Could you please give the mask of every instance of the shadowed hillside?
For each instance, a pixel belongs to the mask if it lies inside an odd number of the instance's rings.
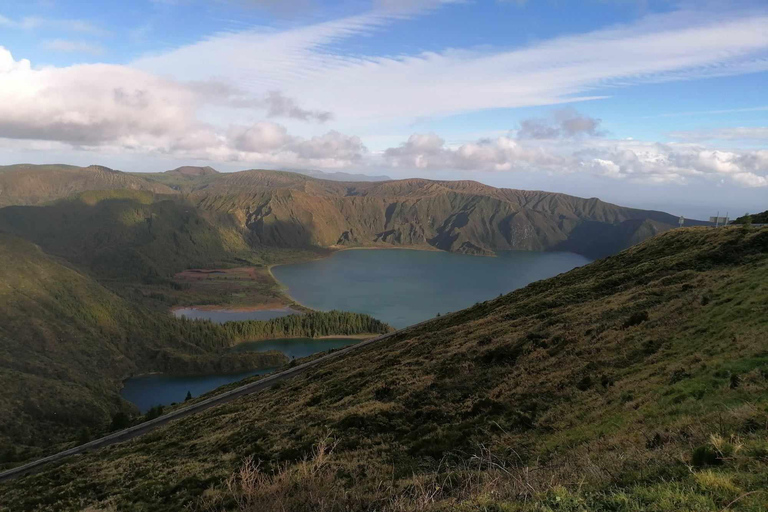
[[[35,451],[74,437],[79,429],[87,427],[97,430],[104,428],[113,414],[122,410],[129,411],[131,406],[117,397],[123,379],[134,373],[152,371],[180,371],[205,364],[215,369],[231,365],[230,370],[276,365],[286,360],[281,354],[251,355],[236,361],[208,361],[210,357],[230,346],[237,338],[217,325],[174,318],[164,313],[152,313],[120,298],[91,279],[43,252],[31,243],[12,236],[0,234],[0,350],[0,456],[11,440],[19,448],[26,445]]]
[[[132,413],[132,406],[118,397],[122,380],[134,374],[153,372],[180,374],[234,373],[258,368],[275,367],[287,362],[286,356],[278,352],[229,354],[227,350],[237,342],[272,338],[335,335],[388,332],[388,326],[366,315],[338,312],[319,312],[264,321],[231,322],[224,325],[176,318],[163,311],[152,311],[121,298],[61,260],[50,256],[28,241],[0,233],[0,357],[0,465],[28,459],[62,442],[73,441],[79,432],[103,433],[113,415],[121,411]]]
[[[151,283],[188,268],[215,265],[245,265],[259,263],[247,241],[248,233],[229,216],[198,210],[174,196],[160,196],[140,191],[114,190],[85,192],[74,197],[43,206],[16,206],[0,209],[0,230],[22,236],[40,245],[49,253],[64,257],[70,261],[90,268],[100,277],[120,278]]]
[[[691,228],[665,233],[617,255],[436,320],[311,371],[282,385],[173,423],[145,437],[0,486],[6,502],[11,508],[78,510],[88,506],[149,510],[181,509],[263,511],[421,510],[640,511],[653,510],[764,511],[768,470],[768,355],[765,344],[768,334],[768,229],[730,228]]]

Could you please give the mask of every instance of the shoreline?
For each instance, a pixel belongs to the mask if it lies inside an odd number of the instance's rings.
[[[275,310],[281,310],[292,309],[290,304],[274,303],[269,303],[250,306],[242,306],[228,307],[217,305],[200,305],[182,306],[178,305],[170,308],[171,312],[188,309],[192,310],[205,311],[230,312],[236,313]]]

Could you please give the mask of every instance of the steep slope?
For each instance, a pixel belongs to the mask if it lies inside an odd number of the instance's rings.
[[[248,234],[230,216],[200,211],[175,196],[159,196],[148,192],[124,190],[86,192],[74,197],[43,206],[16,206],[0,209],[0,230],[26,238],[43,247],[47,252],[92,269],[100,277],[128,279],[150,283],[191,267],[230,264],[252,264],[258,260],[247,242]]]
[[[36,475],[0,486],[5,503],[12,509],[78,510],[88,506],[146,510],[182,509],[263,511],[368,510],[527,510],[536,511],[657,510],[765,510],[768,481],[768,356],[765,343],[768,332],[768,229],[690,228],[662,234],[622,253],[434,321],[312,371],[284,385],[171,424],[144,438],[82,457]]]
[[[748,214],[744,216],[738,218],[732,223],[737,224],[768,224],[768,211],[763,211],[765,212],[750,215]]]
[[[64,166],[16,166],[0,171],[0,204],[32,204],[72,195],[83,191],[122,188],[183,196],[196,209],[215,213],[210,219],[226,219],[224,229],[230,229],[232,223],[243,233],[248,232],[248,244],[253,247],[276,247],[294,249],[343,246],[413,246],[476,254],[488,254],[510,250],[570,250],[595,258],[607,256],[677,225],[677,218],[666,213],[625,208],[601,201],[545,192],[499,189],[471,181],[435,181],[420,179],[377,182],[344,182],[318,179],[291,172],[252,170],[221,174],[208,167],[184,167],[163,173],[129,174],[98,168],[72,168]]]
[[[111,190],[118,189],[137,190],[163,194],[174,193],[172,189],[164,185],[146,180],[140,177],[117,171],[101,166],[78,167],[63,165],[41,165],[19,164],[21,165],[0,166],[0,207],[11,205],[28,205],[39,204],[66,197],[85,191],[96,190]]]
[[[614,253],[677,225],[677,218],[666,213],[625,208],[600,201],[544,192],[498,189],[470,181],[451,182],[416,179],[378,183],[343,183],[315,180],[290,174],[261,171],[245,171],[221,176],[211,183],[193,189],[190,199],[203,209],[229,213],[242,222],[262,244],[286,247],[317,245],[326,247],[339,245],[432,246],[443,250],[479,254],[488,254],[508,250],[570,250],[595,258]]]
[[[99,430],[107,424],[112,414],[131,408],[117,396],[123,379],[133,373],[151,371],[173,371],[176,363],[192,364],[194,357],[205,358],[231,345],[232,338],[216,326],[176,319],[164,313],[152,313],[123,300],[87,276],[43,252],[35,245],[10,235],[0,234],[0,384],[0,455],[11,441],[17,448],[28,446],[36,450],[73,438],[78,429],[85,427]],[[276,355],[264,361],[266,367],[284,361],[283,357]],[[243,359],[245,365],[258,366],[260,361]]]

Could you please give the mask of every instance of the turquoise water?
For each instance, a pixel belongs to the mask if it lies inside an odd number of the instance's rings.
[[[335,253],[329,258],[307,262],[273,267],[272,272],[295,300],[313,309],[324,310],[336,309],[369,314],[399,329],[433,317],[437,314],[458,310],[522,287],[532,282],[554,276],[590,262],[585,256],[564,252],[509,252],[496,257],[482,257],[434,251],[396,250],[349,250]]]
[[[181,377],[158,374],[135,377],[126,380],[120,396],[136,405],[142,413],[157,405],[168,405],[183,402],[188,391],[195,397],[227,384],[255,375],[270,373],[275,368],[271,368],[234,374],[221,374],[198,376],[187,376]],[[333,349],[340,348],[361,341],[353,338],[290,338],[240,343],[232,348],[232,352],[265,351],[276,350],[284,353],[290,358],[298,358]]]
[[[176,317],[185,317],[189,319],[207,319],[217,323],[222,323],[230,321],[258,320],[262,321],[287,316],[293,314],[300,314],[302,313],[287,307],[281,308],[250,311],[239,311],[222,309],[218,310],[208,310],[192,308],[186,308],[174,310],[173,313]]]

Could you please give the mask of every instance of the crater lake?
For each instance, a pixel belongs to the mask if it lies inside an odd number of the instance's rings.
[[[548,278],[586,264],[592,260],[578,254],[566,252],[538,252],[518,251],[502,253],[496,257],[475,256],[436,251],[426,251],[403,249],[361,249],[339,251],[327,258],[300,263],[274,266],[272,272],[276,279],[287,288],[287,293],[297,302],[316,310],[342,310],[369,314],[397,328],[405,327],[447,312],[456,311],[515,290],[535,281]]]

